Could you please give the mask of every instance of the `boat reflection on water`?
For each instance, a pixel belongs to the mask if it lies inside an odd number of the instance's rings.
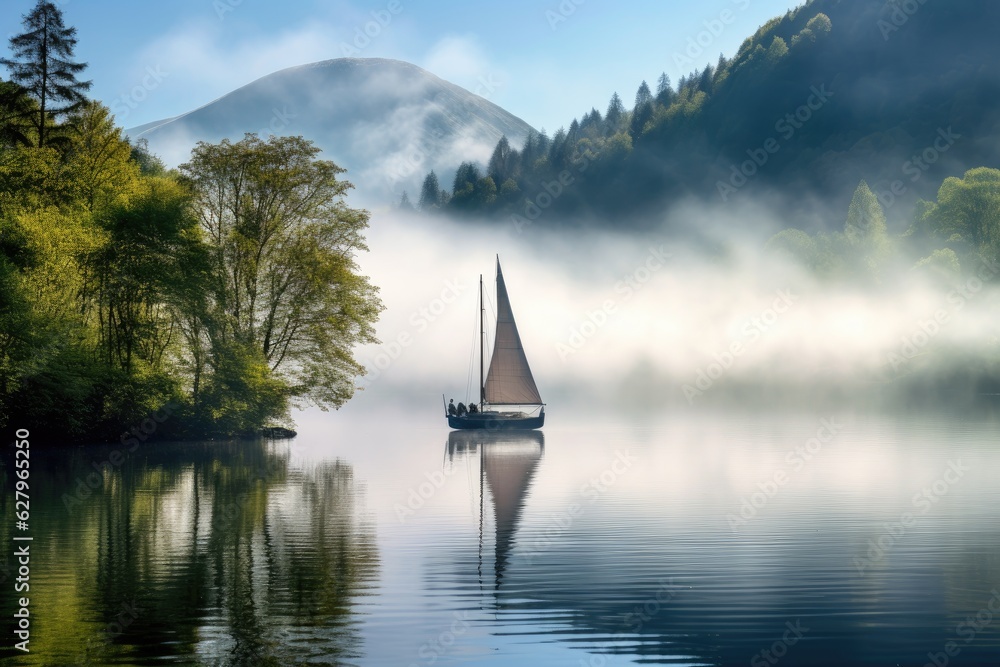
[[[544,434],[539,431],[477,431],[454,431],[449,434],[447,445],[447,457],[450,462],[477,456],[479,460],[479,573],[481,582],[485,514],[485,498],[488,493],[492,505],[495,525],[494,586],[498,593],[514,545],[517,528],[532,481],[544,452]]]

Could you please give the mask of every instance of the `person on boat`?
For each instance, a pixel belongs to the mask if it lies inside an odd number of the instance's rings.
[[[449,416],[457,416],[457,410],[456,408],[453,397],[449,402],[448,408],[447,408]]]
[[[476,404],[471,404],[468,406],[468,410],[470,414],[476,413],[478,412],[478,408]]]
[[[457,406],[457,416],[461,417],[467,414],[467,409],[464,403],[459,402]]]

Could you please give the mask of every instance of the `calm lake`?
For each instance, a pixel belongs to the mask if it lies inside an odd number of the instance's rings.
[[[14,655],[10,620],[5,620],[4,665],[574,665],[995,665],[1000,663],[1000,417],[986,413],[702,411],[671,415],[550,411],[544,431],[513,436],[450,432],[435,411],[404,421],[408,408],[300,415],[299,436],[290,442],[160,444],[110,459],[111,447],[31,453],[31,654]],[[3,618],[14,613],[13,492],[9,473],[3,491]]]

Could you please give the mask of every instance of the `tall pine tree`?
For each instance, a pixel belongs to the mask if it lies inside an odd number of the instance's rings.
[[[419,201],[419,209],[426,212],[439,207],[441,203],[441,191],[439,181],[436,173],[432,170],[425,178],[421,190],[421,195]]]
[[[26,110],[27,120],[36,133],[36,145],[40,147],[52,144],[59,136],[53,133],[51,123],[80,109],[86,101],[85,93],[91,86],[91,81],[81,81],[76,78],[86,67],[86,63],[78,63],[73,60],[73,52],[77,41],[75,28],[64,26],[62,13],[54,3],[43,0],[39,0],[34,9],[22,18],[25,32],[9,39],[12,58],[0,59],[0,63],[9,69],[12,81],[22,87],[37,104],[37,108]]]
[[[626,112],[625,108],[616,91],[613,95],[609,103],[608,109],[605,115],[605,131],[608,136],[612,136],[621,130],[621,126]]]

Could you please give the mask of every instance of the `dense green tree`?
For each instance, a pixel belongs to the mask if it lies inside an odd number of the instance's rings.
[[[654,99],[647,82],[643,80],[636,94],[635,103],[630,121],[629,131],[634,140],[641,135],[646,125],[653,116],[653,107]]]
[[[845,235],[852,244],[860,244],[866,239],[886,236],[886,226],[884,212],[876,196],[863,179],[859,184],[851,201],[845,226]]]
[[[937,201],[924,209],[921,214],[922,221],[941,241],[965,242],[983,257],[991,261],[1000,260],[1000,170],[982,167],[966,172],[962,178],[947,178],[938,191]]]
[[[519,193],[520,189],[517,183],[514,179],[508,179],[503,182],[498,193],[498,197],[504,201],[509,202],[514,201],[516,197]]]
[[[77,63],[73,59],[76,42],[76,28],[64,26],[61,10],[53,3],[46,0],[39,0],[34,9],[22,18],[25,32],[10,38],[11,58],[0,59],[0,63],[10,69],[12,81],[20,85],[37,103],[37,108],[30,110],[30,123],[33,127],[37,146],[46,146],[59,137],[53,133],[52,122],[81,108],[86,100],[84,92],[90,89],[91,82],[78,80],[78,76],[86,67],[86,63]]]
[[[675,98],[675,92],[672,87],[670,79],[665,73],[662,73],[658,79],[656,99],[659,104],[668,108]]]
[[[861,272],[876,281],[880,280],[880,271],[891,250],[886,224],[885,213],[877,197],[863,179],[858,186],[851,201],[844,230],[844,237],[852,250],[851,258]]]
[[[131,155],[132,160],[138,165],[142,174],[147,175],[163,175],[166,171],[166,167],[163,161],[157,156],[151,153],[148,144],[148,140],[144,138],[140,138],[132,144]]]
[[[487,174],[493,179],[495,183],[502,183],[508,179],[514,178],[518,178],[518,169],[520,161],[520,155],[516,149],[512,148],[506,136],[502,136],[498,142],[489,161],[487,169]]]
[[[767,52],[767,57],[768,61],[772,66],[776,64],[789,53],[789,49],[786,42],[781,37],[775,36]]]
[[[547,158],[551,145],[551,140],[544,127],[537,136],[536,149],[539,158]]]
[[[184,304],[179,297],[204,268],[203,246],[197,220],[191,211],[191,194],[173,180],[165,177],[154,177],[144,180],[132,197],[107,208],[96,220],[104,235],[104,242],[87,257],[87,295],[97,318],[100,354],[103,360],[130,375],[140,362],[153,369],[163,369],[165,359],[178,342],[177,321]]]
[[[474,188],[474,195],[477,205],[482,206],[488,206],[494,203],[497,197],[498,190],[492,177],[486,176],[477,181]]]
[[[584,115],[581,121],[580,126],[581,131],[586,135],[595,136],[599,134],[603,124],[603,119],[600,113],[596,108],[592,108],[590,112]]]
[[[711,93],[713,84],[714,73],[711,65],[707,65],[698,78],[698,90],[707,93]]]
[[[440,207],[442,202],[441,195],[441,188],[436,173],[432,170],[425,178],[422,185],[419,203],[420,210],[425,212]]]
[[[611,136],[619,132],[622,128],[627,113],[623,103],[617,93],[614,93],[609,103],[608,108],[604,116],[605,134]]]
[[[638,89],[636,94],[634,108],[638,108],[653,101],[653,97],[650,88],[644,79]]]
[[[567,132],[561,127],[553,137],[549,153],[549,163],[555,170],[560,171],[568,166],[573,147],[570,140]]]
[[[806,233],[797,229],[786,229],[772,237],[765,246],[765,252],[789,259],[806,268],[815,269],[817,265],[817,256],[818,250],[816,241]]]
[[[357,270],[354,255],[366,249],[363,236],[369,213],[347,207],[343,198],[352,185],[336,177],[345,170],[331,162],[318,159],[319,148],[301,137],[271,137],[266,141],[250,133],[241,142],[199,143],[181,170],[194,187],[196,210],[207,240],[210,259],[206,333],[212,354],[213,376],[224,379],[225,398],[254,400],[255,393],[303,400],[325,408],[338,407],[354,394],[354,378],[365,371],[352,355],[354,345],[375,342],[373,325],[381,308],[376,289]],[[232,376],[246,384],[247,395],[232,394]],[[273,398],[269,405],[281,405]]]
[[[29,146],[34,145],[33,131],[30,120],[37,111],[37,105],[28,95],[24,88],[14,83],[6,81],[0,81],[0,148],[8,148],[18,146]]]
[[[98,102],[89,102],[75,115],[68,153],[68,169],[73,175],[80,199],[85,207],[92,212],[107,206],[120,203],[137,187],[141,173],[141,166],[133,158],[133,147],[123,136],[109,110]]]
[[[474,162],[464,162],[457,168],[453,183],[452,193],[453,198],[457,198],[461,196],[470,194],[474,188],[476,183],[482,176],[480,169]]]

